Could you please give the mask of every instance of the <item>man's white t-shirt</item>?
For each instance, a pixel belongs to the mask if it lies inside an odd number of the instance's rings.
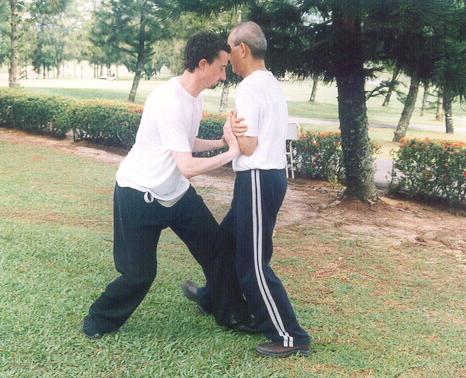
[[[193,97],[180,83],[177,78],[173,78],[156,88],[146,100],[135,143],[130,151],[121,164],[116,175],[117,184],[121,187],[129,187],[144,192],[150,192],[154,198],[164,201],[169,201],[180,197],[189,187],[189,181],[180,173],[170,151],[185,152],[192,152],[202,116],[202,96]]]
[[[258,70],[250,74],[239,84],[235,98],[236,109],[239,117],[243,117],[248,128],[246,136],[258,137],[258,144],[252,156],[241,155],[233,160],[233,171],[243,171],[253,169],[284,169],[286,165],[286,134],[288,119],[287,103],[280,84],[270,71]]]

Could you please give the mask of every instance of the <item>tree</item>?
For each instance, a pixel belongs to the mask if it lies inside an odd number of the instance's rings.
[[[9,8],[7,2],[1,2],[0,5],[0,65],[4,64],[8,57],[9,47],[9,41],[8,36],[9,32],[8,19]]]
[[[280,77],[288,71],[302,78],[317,74],[325,81],[336,81],[338,89],[338,108],[347,187],[345,192],[348,196],[371,201],[377,197],[373,179],[374,171],[371,144],[369,140],[365,92],[366,77],[373,77],[380,67],[394,61],[408,76],[424,77],[424,62],[416,57],[412,65],[408,64],[408,55],[414,56],[414,52],[406,51],[418,47],[404,43],[402,49],[400,40],[407,42],[411,36],[421,35],[428,42],[420,47],[420,51],[427,51],[431,40],[427,38],[433,29],[432,24],[439,23],[446,10],[457,0],[317,0],[289,1],[275,0],[261,1],[177,0],[181,6],[201,12],[219,11],[238,6],[245,6],[244,19],[254,20],[263,28],[268,41],[269,49],[266,59],[269,69]],[[430,25],[419,33],[416,29],[419,25]],[[412,24],[413,19],[419,19],[418,24]]]
[[[19,19],[18,8],[19,5],[17,0],[10,0],[10,37],[9,74],[9,88],[19,87],[18,76],[18,43],[19,39],[18,28]]]
[[[315,102],[316,95],[317,91],[318,82],[319,80],[318,75],[314,74],[312,77],[313,83],[310,98],[309,97],[309,102]]]
[[[154,42],[170,37],[169,26],[169,14],[172,9],[169,1],[159,0],[108,0],[102,2],[102,7],[96,12],[96,24],[93,36],[94,44],[100,48],[107,63],[120,59],[130,72],[135,73],[131,90],[129,94],[128,100],[134,102],[138,86],[145,67],[151,62],[154,53],[153,46]]]
[[[382,106],[387,107],[389,106],[392,94],[394,90],[395,90],[399,83],[398,79],[400,74],[400,69],[397,65],[393,68],[392,77],[388,84],[387,82],[388,87],[388,91],[384,99]]]
[[[25,13],[33,18],[39,15],[46,15],[51,16],[63,12],[70,0],[36,0],[32,1],[16,0],[9,0],[10,16],[9,14],[10,29],[9,64],[9,87],[15,87],[19,85],[18,78],[18,63],[20,59],[19,54],[21,40],[20,31],[22,26],[23,26]]]
[[[439,58],[436,60],[432,79],[435,84],[440,87],[443,98],[443,109],[445,116],[445,125],[447,133],[453,133],[452,103],[455,97],[459,97],[462,102],[466,97],[466,24],[464,21],[466,18],[466,7],[465,2],[454,1],[453,6],[449,8],[445,14],[444,22],[437,26],[436,31],[440,39],[438,55]]]
[[[424,82],[423,85],[423,96],[421,105],[420,116],[422,117],[427,107],[428,98],[429,94],[429,84],[428,82]]]

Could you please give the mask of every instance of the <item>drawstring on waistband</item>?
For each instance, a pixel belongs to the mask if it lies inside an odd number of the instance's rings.
[[[144,195],[144,201],[149,204],[154,202],[154,198],[150,192],[146,192]]]

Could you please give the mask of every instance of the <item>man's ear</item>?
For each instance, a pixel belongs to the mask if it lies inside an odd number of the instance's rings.
[[[208,63],[208,61],[204,58],[200,60],[198,64],[198,68],[203,71]]]
[[[249,48],[245,43],[241,42],[240,45],[241,52],[241,56],[244,58],[248,53],[249,52]]]

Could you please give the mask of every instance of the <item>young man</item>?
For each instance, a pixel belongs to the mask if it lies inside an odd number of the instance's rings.
[[[206,312],[213,312],[220,324],[238,329],[239,320],[231,317],[235,306],[239,307],[238,313],[247,313],[237,282],[228,281],[236,274],[229,275],[228,264],[221,263],[222,255],[218,248],[219,225],[187,179],[222,166],[238,156],[240,152],[238,143],[228,124],[225,124],[223,138],[219,140],[204,140],[196,138],[202,114],[201,90],[212,87],[226,79],[225,69],[228,62],[230,49],[224,40],[211,33],[200,33],[191,37],[185,48],[185,71],[181,76],[173,78],[155,89],[146,101],[135,144],[118,169],[114,197],[114,261],[117,270],[121,275],[108,285],[106,289],[90,308],[89,313],[84,320],[83,331],[88,337],[97,338],[106,333],[118,330],[134,311],[146,295],[156,275],[156,248],[162,230],[169,227],[179,236],[202,267],[208,284],[214,295],[216,288],[223,290],[220,295],[227,298],[221,313],[211,308],[210,298],[205,298],[199,303]],[[228,151],[209,158],[194,158],[191,152],[206,151],[223,147],[228,144]],[[215,267],[221,267],[225,270],[219,275]]]
[[[241,154],[233,160],[233,168],[236,173],[232,206],[222,223],[221,227],[227,236],[225,248],[235,249],[235,262],[237,274],[250,311],[259,329],[271,342],[258,345],[255,350],[261,355],[279,357],[285,357],[295,354],[307,356],[310,352],[310,337],[299,325],[285,290],[280,281],[269,265],[273,249],[272,235],[278,213],[285,195],[287,184],[285,170],[286,165],[285,142],[288,117],[286,101],[279,84],[272,74],[266,70],[264,59],[267,45],[265,37],[260,27],[252,22],[246,22],[234,28],[227,39],[232,51],[230,59],[234,72],[244,78],[236,92],[235,103],[238,116],[244,118],[244,122],[247,126],[247,132],[241,132],[243,128],[237,128],[233,119],[232,129],[237,133]],[[204,293],[201,289],[199,295]]]

